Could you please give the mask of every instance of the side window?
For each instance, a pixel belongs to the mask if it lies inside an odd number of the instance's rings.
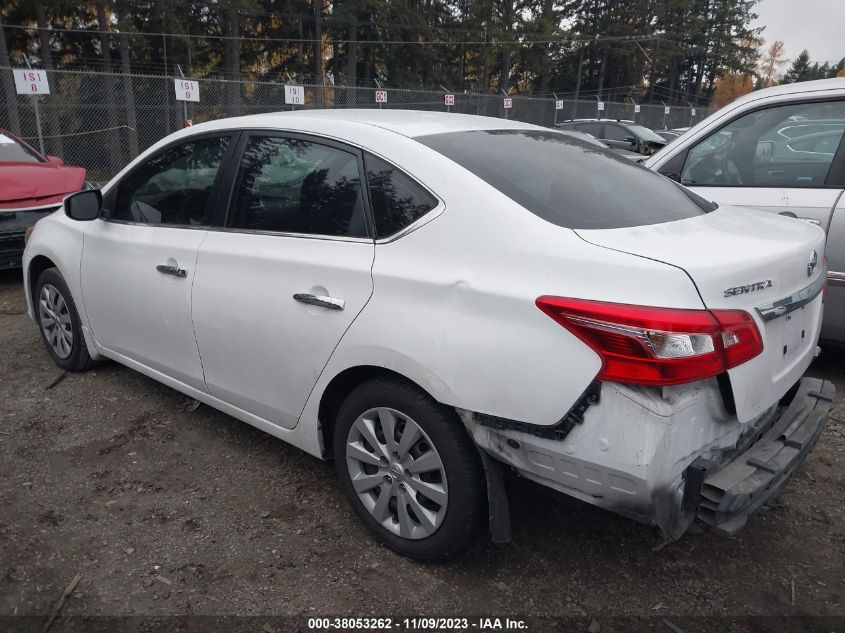
[[[437,206],[437,199],[402,171],[379,158],[365,153],[365,161],[369,190],[378,238],[386,237],[394,234],[411,224],[423,215]]]
[[[265,231],[333,236],[368,237],[357,158],[354,153],[312,142],[289,138],[262,136],[251,136],[246,145],[237,176],[230,214],[229,227]]]
[[[591,135],[598,139],[603,138],[603,130],[604,124],[598,123],[582,123],[577,126],[577,130]]]
[[[630,137],[634,135],[623,127],[615,124],[605,124],[604,140],[625,141],[626,137]]]
[[[214,137],[194,140],[169,148],[149,159],[125,178],[119,185],[110,217],[116,219],[146,224],[165,225],[209,225],[211,192],[230,137]]]
[[[690,149],[681,174],[683,184],[694,185],[765,187],[819,187],[824,185],[835,154],[845,131],[845,100],[777,106],[756,111],[738,117]]]

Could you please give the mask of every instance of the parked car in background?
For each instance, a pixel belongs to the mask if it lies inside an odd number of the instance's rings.
[[[680,182],[702,196],[721,204],[737,204],[792,217],[819,226],[828,233],[825,254],[829,263],[828,281],[829,286],[821,339],[832,342],[845,343],[845,182],[845,77],[783,85],[749,93],[700,122],[677,141],[645,162],[648,167]]]
[[[576,119],[557,123],[556,128],[564,130],[573,130],[589,134],[598,139],[613,149],[621,149],[645,155],[651,155],[666,144],[666,140],[648,128],[632,121],[596,119]]]
[[[655,130],[655,133],[662,137],[667,143],[673,141],[677,138],[681,136],[684,132],[680,130],[668,129],[664,129],[662,130]]]
[[[802,377],[815,354],[823,301],[824,264],[815,260],[825,238],[819,227],[755,211],[718,206],[636,163],[555,130],[502,119],[432,112],[340,109],[265,114],[200,124],[173,134],[146,151],[99,191],[84,191],[65,199],[65,210],[38,223],[26,247],[24,283],[28,309],[55,364],[66,370],[83,370],[99,357],[111,358],[322,458],[334,458],[341,487],[361,521],[386,545],[417,559],[454,556],[473,541],[486,518],[497,541],[510,538],[502,468],[637,520],[657,525],[675,539],[694,523],[731,535],[778,493],[813,448],[824,427],[835,389],[829,382]]]
[[[65,165],[60,158],[53,156],[43,156],[22,140],[0,128],[0,269],[16,268],[21,266],[26,231],[40,219],[48,215],[60,206],[64,197],[83,188],[85,184],[86,169]]]
[[[580,139],[594,146],[606,149],[631,160],[638,161],[644,160],[644,156],[638,153],[623,149],[615,149],[611,148],[606,144],[589,134],[583,132],[579,132],[574,130],[563,129],[559,132],[575,138]]]

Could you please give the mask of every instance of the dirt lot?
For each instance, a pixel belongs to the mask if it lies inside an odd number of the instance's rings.
[[[184,396],[113,362],[85,373],[62,376],[44,350],[35,327],[26,316],[19,273],[1,273],[0,288],[0,614],[47,614],[77,572],[82,579],[63,607],[62,614],[357,614],[361,615],[538,614],[602,619],[615,615],[845,615],[845,402],[841,395],[816,452],[788,486],[780,504],[755,518],[736,539],[694,534],[661,549],[658,531],[520,481],[509,482],[514,520],[514,543],[496,547],[482,539],[463,560],[444,565],[422,565],[401,558],[371,540],[340,495],[331,464],[320,462],[251,427],[204,406],[192,410]],[[840,394],[845,393],[845,352],[827,349],[810,373],[835,380]]]

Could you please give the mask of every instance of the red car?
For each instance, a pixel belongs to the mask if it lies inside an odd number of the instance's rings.
[[[20,268],[26,230],[43,217],[51,213],[60,206],[64,197],[85,187],[86,172],[84,168],[65,165],[60,158],[53,156],[43,156],[30,146],[7,131],[0,128],[0,269]]]

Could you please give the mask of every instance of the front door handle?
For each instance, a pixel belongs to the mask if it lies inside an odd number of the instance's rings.
[[[297,293],[293,295],[293,299],[300,302],[325,308],[335,310],[343,310],[345,306],[345,301],[342,299],[326,296],[318,296],[306,293]]]
[[[178,266],[168,265],[157,265],[156,270],[161,273],[178,277],[183,278],[187,276],[187,270],[183,268],[179,268]]]

